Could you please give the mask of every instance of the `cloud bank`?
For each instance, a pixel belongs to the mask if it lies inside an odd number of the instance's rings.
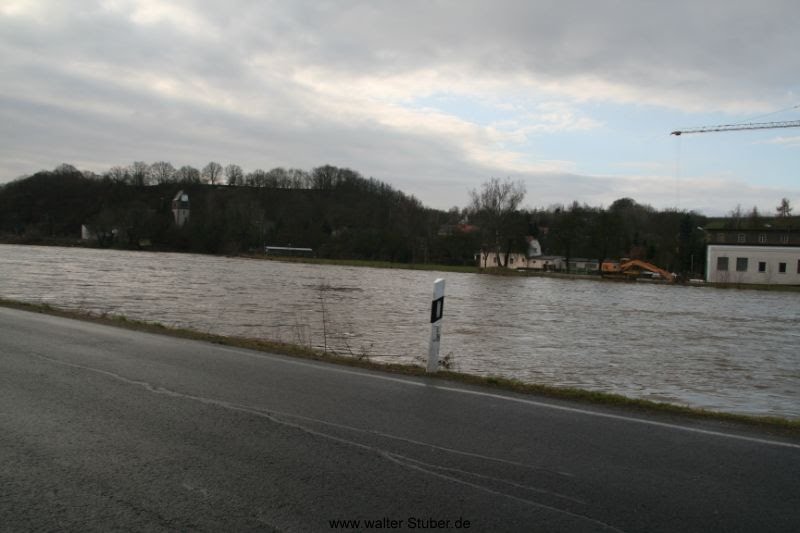
[[[7,0],[0,8],[0,135],[0,181],[66,162],[97,171],[136,160],[171,159],[175,165],[236,162],[249,169],[282,166],[309,168],[326,163],[351,167],[420,197],[427,204],[440,208],[466,204],[467,192],[491,176],[515,176],[527,182],[531,206],[578,201],[605,205],[624,195],[655,205],[723,212],[744,201],[769,205],[788,195],[800,202],[799,186],[765,186],[739,175],[726,179],[705,175],[677,177],[665,168],[663,154],[636,153],[642,164],[613,175],[597,162],[599,151],[626,153],[624,132],[643,109],[669,113],[682,123],[763,113],[797,104],[800,38],[795,28],[800,9],[796,2],[650,2],[404,1],[241,1],[227,2],[128,0],[58,2]],[[770,147],[796,150],[797,142],[777,141]],[[554,148],[553,143],[573,147],[568,152]]]

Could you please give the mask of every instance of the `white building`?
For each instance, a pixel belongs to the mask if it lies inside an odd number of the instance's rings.
[[[566,262],[564,257],[558,256],[543,256],[529,257],[525,254],[519,253],[509,253],[507,269],[524,269],[542,271],[562,271],[566,270]],[[499,254],[499,262],[497,253],[482,251],[476,255],[479,268],[493,268],[502,267],[505,256],[504,252]]]
[[[172,201],[172,210],[176,226],[182,227],[188,220],[190,215],[190,209],[189,196],[181,189],[174,197]]]
[[[800,285],[800,247],[790,246],[745,246],[733,244],[709,244],[707,248],[706,267],[706,281],[717,283],[765,284]]]

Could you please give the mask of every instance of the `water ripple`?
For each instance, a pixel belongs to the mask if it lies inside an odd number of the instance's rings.
[[[294,264],[196,255],[0,245],[0,297],[55,304],[64,308],[116,314],[226,335],[242,335],[331,348],[343,353],[371,355],[383,361],[416,362],[427,353],[429,309],[433,279],[445,276],[448,285],[441,354],[452,354],[458,371],[505,376],[533,382],[576,387],[735,412],[800,418],[800,351],[797,343],[800,320],[800,294],[596,282]]]

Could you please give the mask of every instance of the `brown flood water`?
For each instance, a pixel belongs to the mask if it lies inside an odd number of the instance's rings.
[[[312,265],[182,254],[0,245],[0,297],[33,302],[46,302],[58,307],[109,313],[219,334],[265,338],[322,347],[324,343],[338,352],[367,355],[374,361],[420,362],[427,352],[432,285],[437,276],[447,279],[442,355],[452,354],[456,370],[483,375],[499,375],[531,382],[589,389],[730,412],[800,418],[800,294],[621,283]]]

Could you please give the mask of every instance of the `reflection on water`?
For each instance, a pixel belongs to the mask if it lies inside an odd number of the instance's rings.
[[[195,255],[0,245],[0,297],[53,304],[60,307],[110,313],[215,333],[331,347],[342,353],[367,354],[374,360],[416,362],[427,353],[429,309],[433,281],[439,276],[447,279],[442,355],[452,354],[458,371],[500,375],[538,383],[578,387],[733,412],[800,417],[800,294],[547,279],[311,265]]]

